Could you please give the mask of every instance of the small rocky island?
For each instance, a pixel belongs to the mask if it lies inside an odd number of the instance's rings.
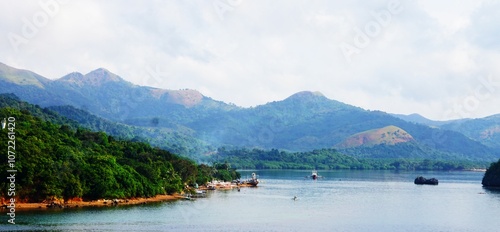
[[[483,176],[482,183],[483,187],[500,187],[500,159],[498,162],[492,163],[485,173],[484,178]]]
[[[418,185],[438,185],[438,180],[434,178],[428,179],[425,178],[421,176],[420,176],[415,179],[414,183]]]

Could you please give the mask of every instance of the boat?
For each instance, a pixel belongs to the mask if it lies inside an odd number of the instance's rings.
[[[310,179],[316,180],[324,177],[321,176],[317,174],[319,173],[315,170],[313,170],[311,174],[311,175],[306,176],[303,178],[307,179],[312,178]]]
[[[196,190],[195,189],[194,194],[190,193],[184,195],[183,200],[195,200],[197,198],[205,198],[206,196],[206,191],[202,190]]]
[[[313,170],[311,176],[312,179],[314,180],[318,179],[318,175],[316,170]]]
[[[255,173],[252,173],[252,175],[251,179],[249,179],[243,182],[245,184],[247,184],[253,186],[257,186],[259,182],[258,177]]]
[[[206,197],[206,191],[200,190],[196,190],[194,195],[191,196],[191,198],[202,198]]]

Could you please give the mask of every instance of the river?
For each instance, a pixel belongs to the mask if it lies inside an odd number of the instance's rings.
[[[304,178],[311,174],[311,170],[257,170],[261,182],[257,188],[242,188],[240,192],[236,190],[209,192],[207,198],[190,201],[181,201],[134,206],[128,206],[18,212],[16,216],[16,226],[6,225],[7,218],[4,214],[0,230],[113,231],[300,231],[497,231],[500,226],[500,193],[482,188],[481,183],[484,172],[394,171],[376,171],[372,170],[356,171],[349,170],[329,171],[319,171],[320,179],[314,180]],[[413,184],[414,178],[420,175],[429,178],[434,177],[439,179],[439,186],[422,186]],[[243,177],[250,176],[252,171],[242,171]]]

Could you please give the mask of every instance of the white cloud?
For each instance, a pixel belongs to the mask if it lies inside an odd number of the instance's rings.
[[[367,1],[224,1],[129,1],[67,1],[39,32],[25,44],[21,44],[16,52],[8,41],[8,32],[22,34],[23,18],[31,18],[38,12],[43,12],[43,8],[33,2],[9,1],[9,7],[0,7],[0,28],[3,33],[0,43],[1,62],[20,68],[28,69],[50,78],[57,78],[74,71],[85,73],[100,67],[106,68],[133,83],[171,89],[189,88],[198,90],[210,97],[244,106],[256,105],[284,98],[300,90],[318,90],[331,98],[372,110],[378,109],[395,113],[419,113],[435,119],[444,119],[458,116],[446,114],[450,105],[463,101],[478,84],[478,75],[500,76],[497,65],[500,58],[496,41],[498,37],[498,4],[480,1],[455,3],[455,1],[401,1],[401,13],[391,14],[387,25],[382,25],[373,14],[388,11],[393,0]],[[374,30],[377,23],[380,27],[368,44],[351,56],[352,62],[348,63],[339,47],[341,43],[355,44],[357,31]],[[472,112],[470,116],[479,117],[500,112],[490,105],[499,105],[500,86],[499,89]],[[213,2],[226,4],[223,10],[214,8]]]

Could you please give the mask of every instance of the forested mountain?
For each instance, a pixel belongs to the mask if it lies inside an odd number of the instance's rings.
[[[168,90],[134,85],[109,71],[101,68],[84,75],[79,73],[72,73],[56,80],[50,80],[30,71],[16,69],[0,63],[0,93],[13,93],[23,100],[44,107],[52,106],[69,105],[82,109],[104,118],[121,122],[127,121],[132,124],[145,125],[151,125],[153,117],[164,126],[171,126],[176,123],[186,124],[199,117],[209,116],[239,108],[204,96],[197,91],[188,89],[182,90]]]
[[[394,116],[409,122],[413,122],[438,128],[455,131],[463,134],[471,139],[479,142],[489,147],[498,149],[500,146],[500,114],[490,116],[483,118],[472,119],[468,118],[445,121],[434,121],[417,114],[403,115],[393,114]]]
[[[380,111],[369,111],[326,98],[321,93],[305,91],[297,93],[281,101],[277,101],[251,108],[243,108],[211,99],[194,90],[167,90],[133,85],[104,69],[98,69],[85,75],[77,73],[69,74],[57,80],[49,80],[29,71],[19,70],[0,64],[0,92],[13,93],[23,100],[51,108],[79,122],[92,121],[81,109],[108,120],[141,128],[144,136],[149,141],[163,147],[178,144],[181,148],[192,156],[200,156],[208,150],[213,150],[217,147],[240,148],[282,149],[290,151],[308,151],[324,148],[342,148],[347,154],[378,157],[385,153],[397,153],[400,157],[422,156],[424,152],[431,156],[435,154],[443,157],[476,160],[494,160],[500,156],[498,149],[494,149],[488,142],[494,140],[498,134],[493,129],[489,140],[477,140],[463,132],[431,127],[419,123],[409,122]],[[395,144],[386,143],[375,146],[363,142],[345,149],[337,146],[347,139],[364,132],[389,127],[401,128],[411,140]],[[161,138],[171,144],[161,145]],[[74,108],[52,106],[70,105]],[[178,141],[169,142],[173,139]]]
[[[104,132],[118,139],[137,141],[149,143],[153,146],[158,147],[183,156],[195,159],[201,158],[198,156],[192,154],[204,154],[214,149],[207,144],[193,137],[177,131],[161,127],[143,127],[133,126],[104,119],[91,114],[86,111],[69,106],[54,106],[46,108],[39,107],[20,100],[18,97],[12,94],[0,94],[0,108],[8,107],[28,112],[33,115],[56,124],[65,124],[74,129],[83,127],[95,132]]]
[[[145,142],[151,144],[152,146],[164,149],[176,154],[191,158],[196,160],[200,158],[198,154],[204,154],[216,149],[207,143],[198,139],[192,135],[192,130],[178,126],[174,128],[163,127],[155,125],[143,126],[135,126],[122,123],[116,122],[101,118],[91,114],[86,111],[69,106],[54,106],[46,108],[48,109],[54,111],[63,116],[74,120],[84,127],[96,132],[102,131],[121,139]]]
[[[217,127],[227,134],[222,133],[225,137],[212,135],[206,137],[224,139],[229,144],[245,147],[258,147],[266,149],[278,148],[293,151],[309,151],[319,148],[328,148],[335,147],[348,138],[361,132],[393,126],[400,128],[411,136],[420,149],[407,152],[401,152],[401,156],[409,156],[422,150],[431,150],[435,153],[447,153],[450,157],[454,156],[463,158],[492,160],[498,155],[495,151],[478,142],[474,141],[459,133],[452,131],[433,128],[419,124],[407,122],[380,111],[368,111],[329,99],[317,93],[307,92],[301,92],[279,102],[274,102],[261,106],[229,113],[222,119],[203,123],[204,128],[200,126],[202,131],[216,131]],[[360,144],[360,148],[369,156],[370,150],[365,147],[366,144]],[[355,151],[351,148],[348,152]]]
[[[225,179],[229,180],[238,178],[238,174],[227,165],[216,165],[212,167],[204,164],[199,165],[191,160],[151,146],[143,142],[118,139],[103,132],[92,132],[81,126],[78,122],[66,118],[53,111],[21,101],[12,95],[0,95],[0,120],[6,119],[5,127],[0,132],[0,143],[8,145],[8,153],[0,158],[1,165],[3,170],[16,170],[16,186],[21,186],[16,193],[17,200],[29,202],[38,202],[54,197],[67,199],[74,198],[82,198],[87,199],[143,197],[182,191],[185,185],[197,183],[202,184],[214,178]],[[96,117],[83,114],[88,121],[98,124],[97,128],[109,127],[122,133],[128,132],[129,127],[110,122]],[[8,182],[1,182],[0,197],[6,197],[8,188]],[[6,179],[9,172],[2,172],[1,178]]]
[[[476,119],[472,119],[465,121],[453,122],[442,126],[443,129],[453,130],[463,134],[474,140],[478,141],[486,145],[496,149],[500,149],[500,114],[496,114],[488,117]]]
[[[145,143],[119,140],[102,132],[91,132],[82,128],[73,129],[74,124],[65,124],[67,120],[56,117],[50,113],[40,117],[32,115],[27,109],[20,110],[10,107],[0,107],[0,118],[7,120],[7,124],[0,132],[0,144],[9,144],[8,153],[0,158],[2,170],[15,170],[16,197],[18,201],[33,202],[40,202],[54,197],[68,199],[75,198],[82,198],[86,199],[144,197],[177,192],[183,190],[185,184],[204,183],[210,180],[215,173],[212,167],[204,165],[198,165],[190,160],[151,146]],[[1,181],[0,197],[7,197],[8,186],[9,182]],[[14,174],[5,171],[0,174],[0,178],[5,180]],[[58,121],[63,124],[54,123]]]
[[[457,122],[466,121],[470,119],[458,119],[443,121],[438,121],[429,119],[419,114],[414,113],[414,114],[405,115],[401,114],[391,114],[391,115],[409,122],[412,122],[421,124],[433,127],[439,127],[446,124]]]

